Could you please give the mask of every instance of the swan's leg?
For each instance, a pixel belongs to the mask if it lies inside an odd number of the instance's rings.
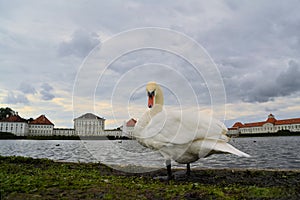
[[[191,171],[190,167],[190,163],[187,164],[187,168],[186,175],[189,176],[190,176]]]
[[[171,160],[166,160],[167,174],[167,176],[162,176],[154,177],[154,179],[157,179],[165,181],[169,181],[173,179],[175,177],[172,175],[171,166]]]
[[[167,174],[168,181],[169,180],[173,179],[172,178],[171,164],[171,160],[166,160]]]

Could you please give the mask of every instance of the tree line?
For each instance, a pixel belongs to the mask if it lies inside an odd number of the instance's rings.
[[[8,107],[4,108],[0,108],[0,120],[5,119],[7,117],[12,116],[10,115],[15,115],[16,113],[17,112]]]

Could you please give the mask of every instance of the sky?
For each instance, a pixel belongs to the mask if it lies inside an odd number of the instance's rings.
[[[296,0],[267,0],[237,1],[233,0],[191,1],[168,0],[164,1],[135,1],[131,0],[119,1],[84,0],[64,1],[12,0],[8,1],[0,0],[0,107],[10,107],[24,118],[36,118],[43,113],[58,127],[73,127],[73,119],[87,112],[92,112],[106,119],[106,128],[114,128],[120,126],[124,121],[132,117],[137,119],[146,110],[147,102],[144,86],[150,80],[160,83],[164,91],[166,108],[172,109],[179,106],[188,107],[198,106],[202,110],[210,110],[213,104],[217,119],[224,120],[227,127],[231,127],[235,121],[249,122],[265,120],[268,114],[273,113],[277,119],[300,117],[300,2]],[[201,67],[195,70],[192,57],[197,57]],[[144,43],[150,45],[164,46],[161,48],[145,48]],[[155,27],[159,34],[151,33],[150,27]]]

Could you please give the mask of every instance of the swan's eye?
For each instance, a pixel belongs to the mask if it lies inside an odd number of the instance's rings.
[[[148,97],[152,97],[155,96],[155,90],[151,92],[148,92]]]

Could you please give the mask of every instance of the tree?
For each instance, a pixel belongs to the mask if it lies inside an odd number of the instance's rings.
[[[30,118],[26,121],[31,122],[35,120],[32,118]]]
[[[8,107],[4,108],[0,108],[0,120],[1,120],[7,117],[8,116],[14,115],[17,113],[15,111]]]

